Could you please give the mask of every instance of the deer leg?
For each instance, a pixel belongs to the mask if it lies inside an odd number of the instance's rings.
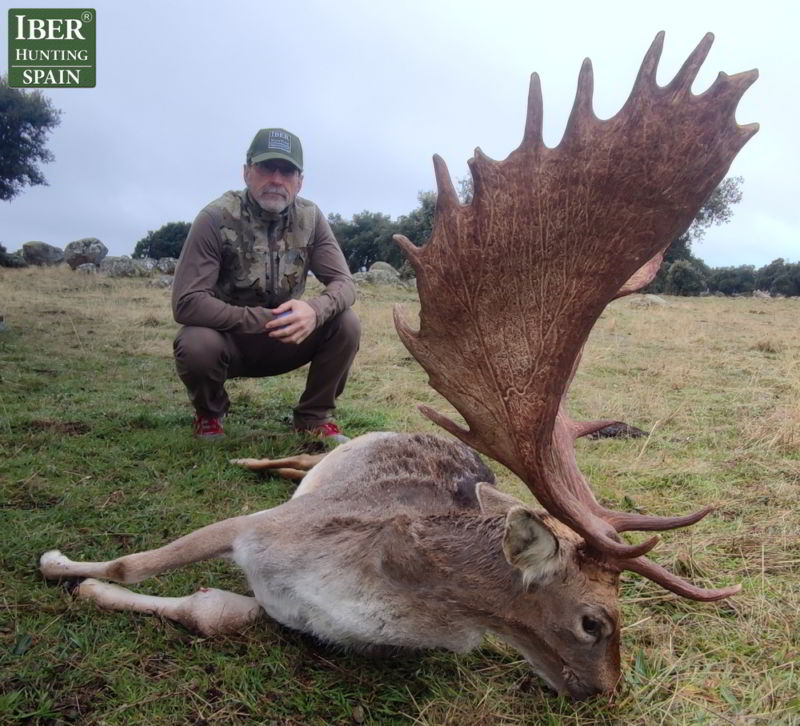
[[[308,471],[326,456],[327,452],[317,455],[301,454],[296,456],[277,459],[255,459],[251,458],[231,459],[230,463],[241,466],[253,471],[273,470],[278,476],[297,481],[302,480]]]
[[[40,570],[46,578],[86,577],[107,579],[124,583],[135,583],[157,574],[199,561],[232,555],[233,538],[246,526],[245,521],[253,522],[250,517],[243,516],[229,519],[209,525],[188,534],[160,548],[121,557],[114,560],[102,562],[83,562],[71,560],[55,549],[43,554],[40,559]]]
[[[102,608],[154,614],[180,623],[189,629],[205,636],[239,632],[260,617],[262,610],[255,598],[213,588],[202,588],[192,595],[181,597],[158,597],[133,592],[117,585],[106,583],[93,579],[86,579],[77,590],[77,595],[82,599],[93,600]]]

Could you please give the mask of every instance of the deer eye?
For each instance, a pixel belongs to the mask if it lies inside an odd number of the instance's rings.
[[[583,616],[581,624],[585,633],[593,638],[599,638],[602,634],[602,623],[597,619],[587,616]]]

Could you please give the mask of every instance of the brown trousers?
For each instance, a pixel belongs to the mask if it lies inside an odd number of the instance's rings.
[[[191,326],[182,327],[173,344],[177,372],[187,389],[189,397],[197,413],[207,417],[220,417],[229,410],[230,401],[224,387],[225,380],[240,377],[262,377],[279,375],[298,368],[310,362],[306,388],[294,410],[295,427],[310,428],[330,420],[335,406],[335,400],[344,389],[348,373],[359,346],[360,324],[358,317],[350,308],[325,323],[299,344],[282,343],[263,334],[247,335],[221,332],[210,328]]]

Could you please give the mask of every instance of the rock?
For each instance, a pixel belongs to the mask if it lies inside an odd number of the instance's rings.
[[[108,253],[107,247],[97,238],[85,238],[68,243],[64,250],[64,258],[67,263],[74,270],[83,265],[89,263],[98,266]]]
[[[727,297],[724,292],[718,291],[716,291],[713,293],[714,297],[720,297],[724,298]]]
[[[98,271],[98,265],[90,262],[81,264],[74,268],[76,272],[79,272],[86,274],[96,274]]]
[[[178,260],[172,257],[163,257],[158,260],[156,264],[156,269],[165,275],[174,275]]]
[[[638,438],[647,436],[646,432],[638,428],[625,423],[617,421],[587,436],[588,439],[611,438]]]
[[[131,258],[126,256],[110,256],[103,259],[100,264],[100,272],[110,277],[134,277],[139,275],[137,268]]]
[[[64,259],[64,252],[59,248],[40,241],[31,241],[24,244],[22,250],[24,260],[27,264],[39,266],[50,266],[60,264]]]
[[[174,278],[172,275],[160,275],[160,276],[150,281],[149,286],[165,289],[169,289],[172,287]]]
[[[399,277],[399,272],[390,264],[386,262],[382,261],[375,261],[369,268],[368,272],[373,272],[380,271],[392,274],[397,277]]]
[[[360,272],[353,274],[353,278],[357,283],[366,282],[374,284],[385,284],[403,286],[403,283],[397,274],[378,269],[365,272]]]
[[[669,306],[668,305],[667,301],[657,295],[651,294],[644,295],[637,295],[631,298],[630,304],[635,307]]]
[[[752,298],[763,299],[772,299],[770,293],[762,290],[755,290],[752,294]]]
[[[150,258],[136,258],[132,260],[138,276],[144,276],[142,277],[150,276],[157,266],[157,260]]]

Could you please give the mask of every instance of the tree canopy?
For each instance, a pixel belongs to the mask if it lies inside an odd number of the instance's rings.
[[[0,200],[9,201],[20,193],[25,186],[46,185],[47,181],[37,164],[51,162],[55,158],[45,145],[49,132],[59,124],[61,112],[53,107],[52,102],[39,91],[26,91],[8,86],[7,76],[0,76]]]
[[[192,225],[185,222],[171,222],[164,225],[156,231],[149,231],[145,237],[137,242],[133,254],[133,258],[150,258],[159,259],[165,257],[178,258]]]

